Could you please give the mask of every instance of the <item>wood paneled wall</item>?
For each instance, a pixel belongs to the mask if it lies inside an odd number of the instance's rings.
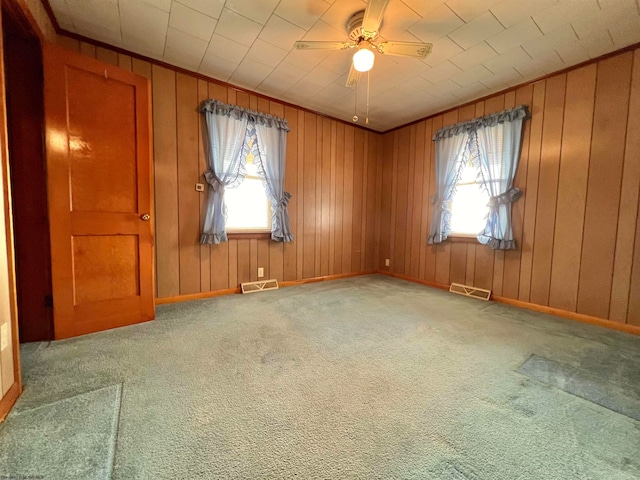
[[[439,284],[458,282],[492,289],[496,296],[627,323],[640,324],[640,271],[638,207],[640,180],[640,144],[632,113],[640,108],[640,51],[627,52],[499,94],[382,135],[235,89],[61,36],[58,43],[146,76],[152,81],[154,118],[157,279],[158,298],[236,288],[241,281],[257,280],[257,267],[265,268],[265,277],[292,280],[377,269]],[[263,240],[234,240],[218,246],[198,245],[205,197],[193,189],[206,167],[201,131],[201,118],[194,107],[204,98],[214,98],[287,118],[292,129],[288,137],[286,187],[294,196],[289,208],[296,241],[285,245]],[[517,250],[495,251],[474,242],[452,240],[436,247],[425,244],[433,207],[428,199],[435,192],[433,133],[441,127],[521,104],[529,105],[533,116],[525,125],[522,154],[515,182],[525,194],[512,208]]]
[[[459,282],[493,290],[495,295],[640,326],[640,223],[638,219],[638,195],[640,188],[640,137],[638,117],[640,110],[640,48],[488,98],[386,134],[383,141],[382,187],[378,269],[440,284]],[[428,198],[435,193],[434,147],[431,137],[438,128],[522,104],[530,105],[532,117],[525,125],[522,153],[515,181],[525,194],[513,206],[513,224],[518,250],[494,251],[480,244],[453,240],[434,247],[425,243],[433,208]],[[391,259],[391,267],[384,267],[385,258]]]
[[[105,49],[60,36],[59,43],[66,47],[146,76],[152,83],[154,143],[156,256],[157,296],[161,298],[235,288],[242,282],[257,280],[257,268],[264,267],[266,279],[293,280],[376,269],[376,191],[383,136],[335,120],[190,75],[178,72]],[[287,141],[287,163],[285,189],[293,195],[289,210],[295,242],[284,244],[261,239],[231,240],[220,245],[200,246],[199,242],[206,194],[195,191],[196,182],[204,183],[203,173],[206,169],[202,133],[202,117],[197,111],[198,104],[208,97],[286,118],[291,129]]]

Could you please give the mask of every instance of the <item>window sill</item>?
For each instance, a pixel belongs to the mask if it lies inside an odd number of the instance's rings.
[[[271,232],[228,232],[227,235],[228,240],[236,240],[257,239],[271,239]]]
[[[479,243],[476,236],[454,235],[450,235],[447,239],[453,243],[474,243],[479,244]]]

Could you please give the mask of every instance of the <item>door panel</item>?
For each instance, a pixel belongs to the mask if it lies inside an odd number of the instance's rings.
[[[54,309],[54,338],[64,338],[154,319],[153,274],[153,219],[145,220],[152,212],[149,84],[145,78],[48,43],[44,48],[45,94],[45,112]]]
[[[74,273],[73,281],[75,289],[74,294],[74,305],[136,296],[140,294],[138,253],[139,249],[137,235],[109,235],[91,236],[72,236],[73,245]]]
[[[67,71],[67,86],[83,86],[67,93],[68,99],[68,115],[70,173],[72,204],[72,211],[107,212],[119,212],[136,213],[138,208],[137,199],[136,125],[134,116],[136,101],[136,90],[134,85],[125,84],[120,79],[106,78],[68,66]],[[87,108],[88,105],[100,106],[99,111],[95,108]]]

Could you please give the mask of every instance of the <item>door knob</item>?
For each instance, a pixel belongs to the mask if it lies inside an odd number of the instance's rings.
[[[149,221],[151,217],[149,216],[151,215],[144,213],[146,214],[140,215],[142,216],[140,218],[144,221]]]

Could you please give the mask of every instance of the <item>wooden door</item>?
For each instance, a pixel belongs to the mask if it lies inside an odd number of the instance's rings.
[[[44,71],[45,124],[47,155],[47,176],[52,262],[52,276],[55,338],[60,339],[154,319],[153,254],[153,225],[151,199],[150,95],[148,79],[48,43],[43,49]]]

